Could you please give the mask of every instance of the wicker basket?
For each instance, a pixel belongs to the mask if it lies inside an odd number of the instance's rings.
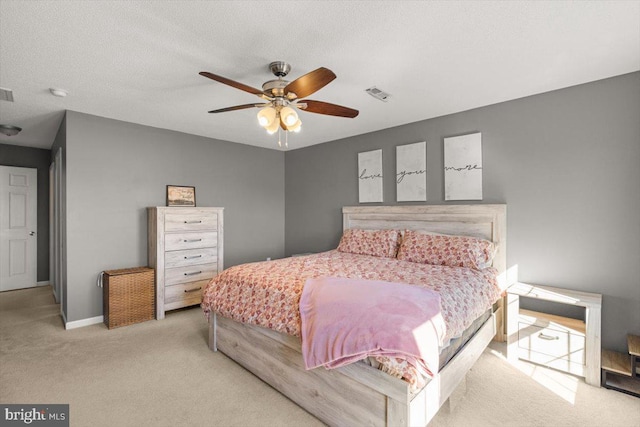
[[[155,296],[154,269],[146,267],[138,267],[125,269],[105,271],[103,281],[103,298],[104,322],[109,329],[115,328],[154,319],[155,315]]]

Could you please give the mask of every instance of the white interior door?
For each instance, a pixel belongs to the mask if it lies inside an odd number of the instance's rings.
[[[32,287],[36,287],[37,275],[37,240],[36,236],[37,224],[37,169],[4,166],[0,166],[0,291]]]

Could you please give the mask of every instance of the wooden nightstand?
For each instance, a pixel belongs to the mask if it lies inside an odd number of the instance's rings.
[[[515,361],[519,358],[584,377],[587,384],[600,387],[601,350],[601,295],[546,286],[532,285],[518,282],[507,288],[507,324],[508,346],[507,353],[509,360]],[[524,297],[583,307],[585,308],[584,320],[520,309],[519,297]]]

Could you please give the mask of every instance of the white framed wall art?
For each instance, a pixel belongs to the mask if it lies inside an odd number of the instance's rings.
[[[396,197],[398,202],[407,201],[427,201],[426,176],[426,141],[416,143],[398,146],[396,148]]]
[[[358,153],[358,171],[359,193],[359,203],[368,203],[383,202],[383,180],[382,157],[382,149]]]
[[[444,167],[445,201],[462,200],[482,200],[483,196],[482,189],[482,150],[481,133],[473,133],[473,134],[444,138]]]

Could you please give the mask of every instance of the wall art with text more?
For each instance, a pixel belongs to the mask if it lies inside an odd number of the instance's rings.
[[[482,150],[481,133],[475,133],[454,137],[444,138],[444,167],[445,201],[460,200],[482,200],[483,196],[482,187]]]

